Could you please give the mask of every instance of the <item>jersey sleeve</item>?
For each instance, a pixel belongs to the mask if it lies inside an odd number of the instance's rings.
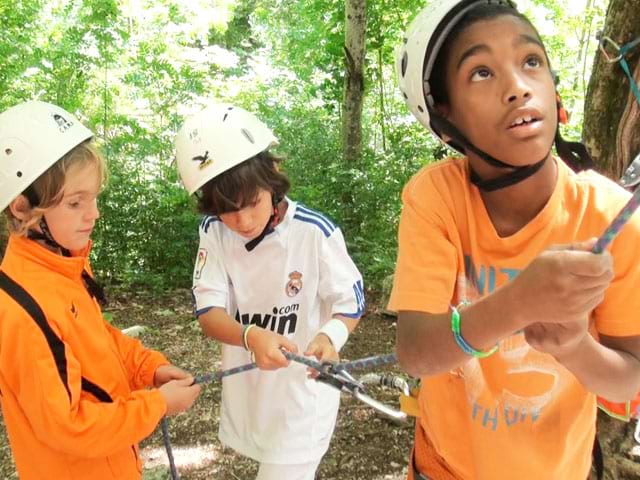
[[[638,261],[637,249],[640,242],[640,216],[636,213],[623,228],[618,237],[612,242],[611,251],[613,258],[614,277],[605,293],[604,301],[595,309],[596,329],[602,334],[612,336],[631,336],[640,335],[640,266],[640,261]]]
[[[93,398],[94,392],[87,394],[83,386],[81,365],[68,343],[61,339],[55,350],[60,354],[56,359],[46,338],[30,319],[25,318],[22,326],[13,331],[11,343],[17,347],[12,356],[10,375],[3,376],[9,389],[2,394],[15,396],[36,437],[52,449],[64,453],[85,458],[104,457],[119,451],[125,446],[137,443],[152,433],[166,412],[166,403],[158,389],[132,391],[129,395],[112,398]],[[19,351],[20,346],[29,345],[28,355]]]
[[[212,217],[206,217],[201,224],[199,229],[200,241],[193,274],[193,286],[192,290],[195,304],[195,316],[197,317],[214,307],[224,308],[227,302],[229,285],[228,284],[228,275],[224,266],[222,255],[221,240],[214,224],[219,221]]]
[[[398,256],[394,278],[394,282],[389,302],[389,309],[396,311],[418,311],[430,313],[441,313],[446,312],[453,297],[456,283],[458,250],[448,234],[456,227],[446,218],[447,207],[434,189],[429,188],[429,182],[422,177],[414,177],[406,186],[402,194],[403,205],[399,227],[399,239]]]
[[[331,305],[331,316],[339,314],[351,318],[358,319],[363,314],[365,307],[365,301],[362,276],[348,254],[344,239],[340,229],[336,228],[329,237],[323,239],[320,261],[319,295],[323,300]]]

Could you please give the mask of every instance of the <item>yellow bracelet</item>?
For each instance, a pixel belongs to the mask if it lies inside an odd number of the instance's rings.
[[[250,349],[248,343],[248,333],[252,328],[256,326],[255,324],[250,324],[244,326],[242,334],[242,340],[243,346],[245,350],[250,351]]]

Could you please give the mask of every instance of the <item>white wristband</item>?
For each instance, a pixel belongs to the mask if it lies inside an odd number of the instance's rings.
[[[345,323],[335,318],[330,320],[322,326],[318,332],[326,335],[330,340],[337,352],[339,352],[348,339],[349,331]]]

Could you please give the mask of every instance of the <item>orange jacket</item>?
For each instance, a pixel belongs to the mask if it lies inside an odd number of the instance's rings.
[[[166,411],[166,403],[157,389],[143,389],[152,384],[155,370],[161,365],[170,363],[160,353],[145,349],[139,341],[126,336],[103,320],[100,308],[84,287],[81,277],[83,269],[90,271],[87,257],[89,248],[72,258],[62,257],[23,237],[11,236],[0,269],[2,285],[18,285],[23,304],[31,302],[29,312],[4,289],[0,289],[0,389],[3,414],[14,458],[20,479],[140,479],[142,467],[137,445],[140,440],[151,434]]]

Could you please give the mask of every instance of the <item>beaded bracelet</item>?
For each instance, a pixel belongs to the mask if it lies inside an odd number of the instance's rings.
[[[243,327],[242,336],[242,340],[243,346],[245,350],[250,351],[250,349],[248,345],[248,333],[251,329],[252,328],[256,326],[255,324],[248,324]]]
[[[479,351],[470,346],[462,336],[460,327],[461,319],[460,313],[456,307],[451,306],[452,313],[451,316],[451,328],[456,342],[463,352],[477,358],[485,358],[491,355],[497,351],[498,347],[497,345],[488,351]]]

